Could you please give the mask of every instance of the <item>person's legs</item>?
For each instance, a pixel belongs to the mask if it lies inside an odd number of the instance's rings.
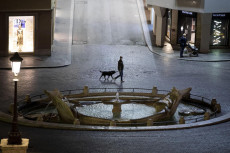
[[[183,56],[184,47],[181,47],[180,53],[180,57],[184,57]]]
[[[114,78],[116,79],[118,78],[121,77],[121,74],[119,70],[119,75]]]
[[[123,71],[124,70],[120,71],[121,82],[122,80],[123,82]]]
[[[118,79],[116,78],[121,77],[121,81],[123,82],[123,70],[121,71],[119,71],[119,75],[114,78],[114,79]]]

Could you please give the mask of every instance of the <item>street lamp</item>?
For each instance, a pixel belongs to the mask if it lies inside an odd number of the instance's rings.
[[[15,77],[14,78],[13,80],[15,85],[14,96],[14,107],[13,118],[11,131],[9,132],[8,139],[8,145],[21,145],[22,143],[21,134],[18,129],[17,124],[18,117],[17,108],[17,85],[18,79],[17,77],[20,71],[21,61],[22,63],[23,58],[20,57],[18,53],[19,52],[15,52],[15,53],[10,59],[12,68],[12,72],[13,72]]]

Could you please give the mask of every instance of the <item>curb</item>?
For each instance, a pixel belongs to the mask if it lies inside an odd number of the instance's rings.
[[[230,59],[216,60],[202,60],[190,59],[178,58],[178,60],[190,61],[203,62],[229,62],[230,60]]]

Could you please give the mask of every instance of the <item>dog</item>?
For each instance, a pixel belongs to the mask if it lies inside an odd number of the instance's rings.
[[[116,71],[100,71],[101,73],[101,75],[99,79],[101,79],[102,76],[104,76],[104,79],[109,79],[110,76],[113,80],[114,79],[112,75],[116,73]],[[108,76],[107,78],[105,77]]]

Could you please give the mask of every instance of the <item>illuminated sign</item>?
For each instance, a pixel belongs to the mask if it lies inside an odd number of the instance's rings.
[[[10,53],[17,52],[34,52],[34,16],[9,16],[9,51]]]
[[[193,12],[186,11],[182,11],[183,14],[193,15]]]
[[[214,17],[225,17],[227,15],[225,14],[213,14]]]

